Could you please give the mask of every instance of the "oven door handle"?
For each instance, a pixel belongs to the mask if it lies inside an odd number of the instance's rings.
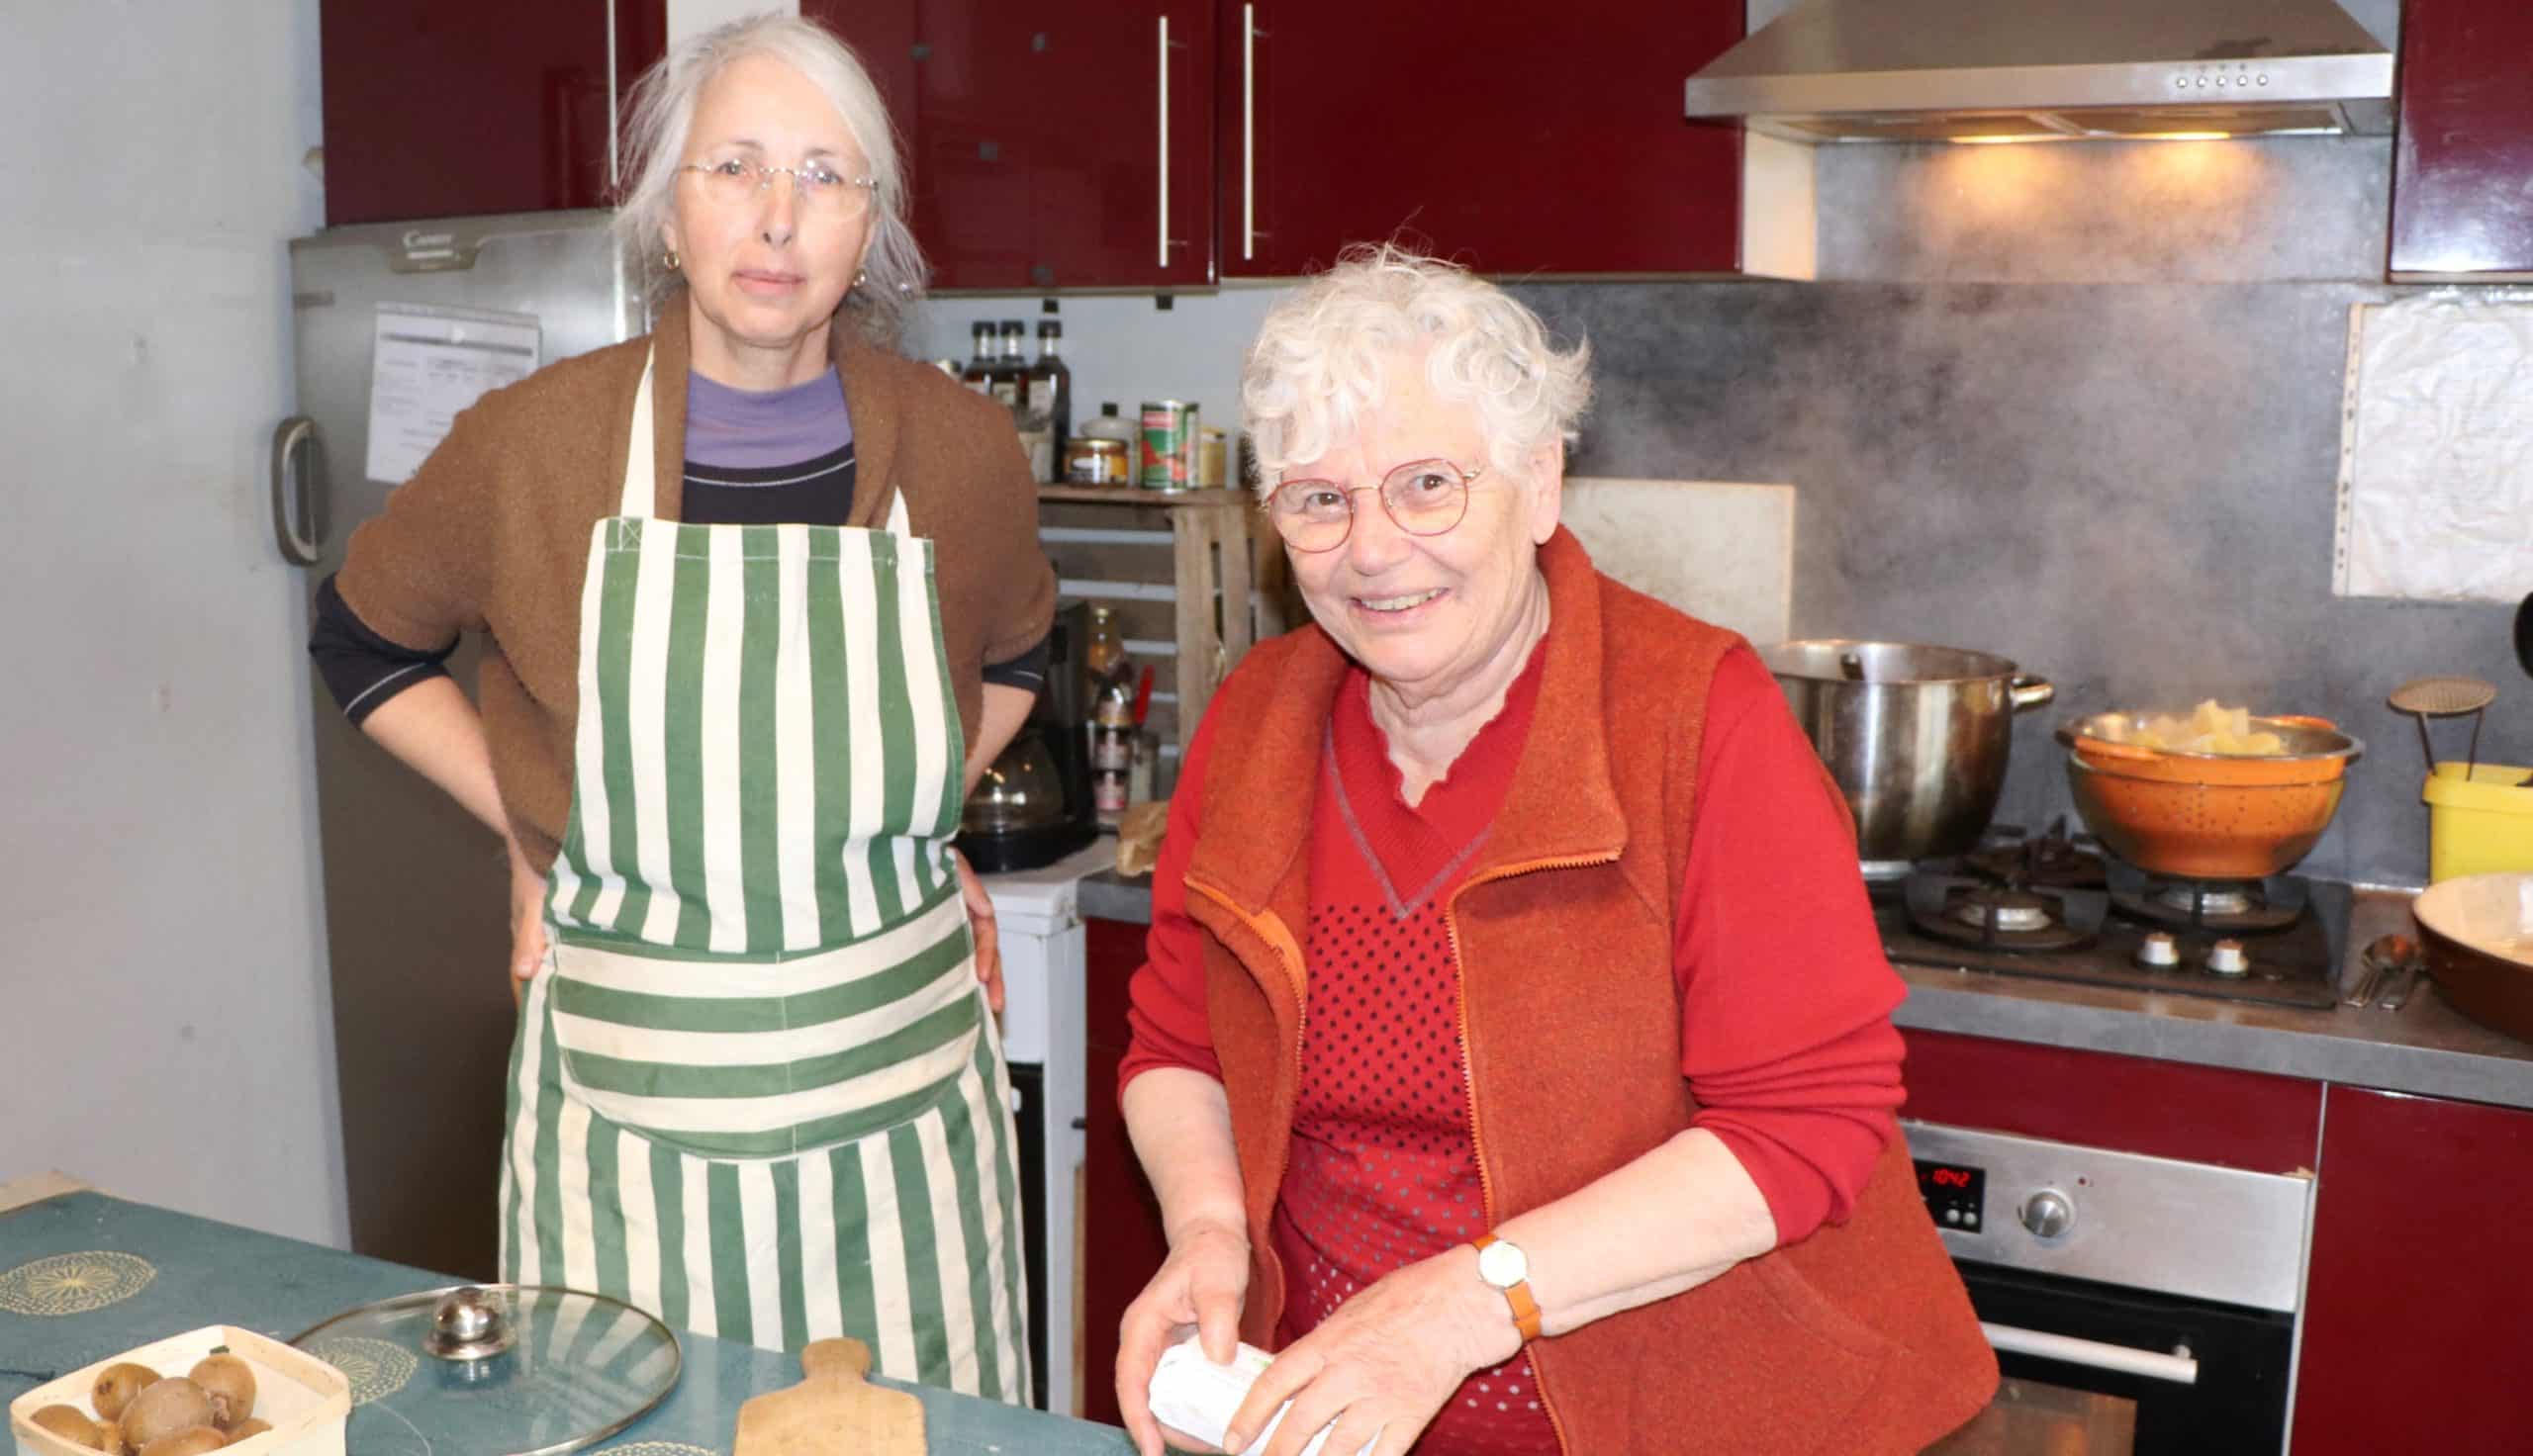
[[[2021,1354],[2094,1368],[2163,1380],[2184,1385],[2196,1385],[2200,1365],[2184,1345],[2175,1353],[2141,1350],[2121,1345],[1982,1321],[1981,1326],[1994,1348],[2002,1353]]]

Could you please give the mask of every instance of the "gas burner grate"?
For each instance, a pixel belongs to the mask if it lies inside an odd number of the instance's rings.
[[[2102,892],[2051,886],[2001,886],[1982,876],[1923,872],[1910,877],[1905,889],[1908,920],[1919,932],[1939,942],[1994,951],[2039,953],[2078,950],[2091,944],[2099,935],[2109,904]]]
[[[2104,857],[2089,839],[2081,842],[2067,835],[2065,818],[2060,818],[2036,839],[2011,827],[1995,832],[1992,842],[1962,858],[1962,865],[1969,871],[2015,887],[2102,889],[2108,884]]]
[[[2303,881],[2286,875],[2263,880],[2191,880],[2155,875],[2120,863],[2110,869],[2111,902],[2124,916],[2142,923],[2171,929],[2226,935],[2264,934],[2292,929],[2305,918],[2308,900]]]

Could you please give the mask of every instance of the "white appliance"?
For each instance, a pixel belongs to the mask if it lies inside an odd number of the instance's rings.
[[[1086,948],[1077,892],[1081,876],[1114,864],[1115,841],[1103,838],[1051,865],[985,877],[995,912],[1005,983],[1004,1049],[1011,1067],[1023,1185],[1034,1406],[1061,1413],[1078,1413],[1075,1350],[1079,1317],[1075,1299],[1079,1176],[1086,1150]]]

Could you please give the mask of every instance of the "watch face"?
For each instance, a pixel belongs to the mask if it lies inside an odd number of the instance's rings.
[[[1479,1250],[1479,1271],[1482,1279],[1500,1289],[1507,1289],[1527,1279],[1527,1260],[1522,1251],[1511,1243],[1498,1240]]]

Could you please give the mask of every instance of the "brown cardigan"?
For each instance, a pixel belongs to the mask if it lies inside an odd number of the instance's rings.
[[[681,516],[690,314],[682,291],[664,302],[654,334],[558,362],[467,409],[414,478],[391,495],[386,510],[354,531],[336,589],[362,622],[384,637],[417,650],[438,650],[469,630],[488,633],[478,694],[499,787],[515,833],[533,865],[549,864],[568,817],[575,744],[581,595],[593,524],[618,508],[634,396],[648,349],[657,346],[653,391],[656,515]],[[924,364],[876,350],[837,326],[832,347],[851,407],[857,479],[849,526],[881,527],[893,496],[904,493],[911,530],[934,541],[942,633],[969,745],[981,718],[983,666],[1022,655],[1044,636],[1052,620],[1056,579],[1037,543],[1035,484],[1007,411]]]
[[[1680,1071],[1679,1017],[1671,958],[1674,896],[1684,880],[1705,700],[1716,662],[1737,639],[1603,578],[1562,529],[1540,554],[1554,618],[1533,729],[1497,822],[1445,915],[1458,954],[1472,1128],[1490,1226],[1569,1194],[1687,1128],[1694,1104]],[[1571,1456],[1689,1452],[1775,1453],[1916,1451],[1978,1413],[1997,1386],[1996,1361],[1923,1207],[1906,1146],[1894,1142],[1860,1194],[1852,1217],[1688,1291],[1533,1344],[1539,1390]],[[1308,985],[1294,927],[1306,923],[1309,823],[1325,724],[1347,662],[1327,636],[1310,627],[1254,649],[1208,707],[1214,742],[1187,879],[1189,913],[1205,931],[1207,1016],[1230,1102],[1255,1253],[1242,1336],[1268,1344],[1286,1294],[1267,1226],[1286,1165]]]

